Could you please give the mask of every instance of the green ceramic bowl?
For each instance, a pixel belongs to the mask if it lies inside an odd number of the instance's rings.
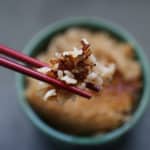
[[[64,133],[60,131],[53,128],[41,120],[28,103],[25,96],[24,97],[25,83],[25,78],[23,75],[17,74],[17,87],[19,98],[19,102],[24,111],[35,126],[41,130],[44,133],[51,139],[54,141],[62,142],[68,145],[70,144],[77,145],[95,145],[100,144],[107,143],[114,140],[119,138],[129,130],[134,127],[136,123],[140,120],[145,109],[148,104],[149,99],[150,83],[150,76],[149,65],[147,59],[144,54],[144,52],[142,49],[132,36],[124,30],[117,25],[115,25],[109,22],[102,20],[87,18],[73,18],[75,19],[70,19],[58,22],[45,28],[36,35],[27,45],[24,49],[24,53],[28,54],[26,55],[34,56],[41,52],[41,51],[45,49],[49,41],[52,38],[57,34],[62,32],[71,27],[83,27],[88,28],[94,30],[103,30],[108,32],[120,40],[123,41],[129,42],[134,47],[137,58],[139,61],[142,67],[144,85],[138,105],[135,111],[132,116],[132,119],[119,128],[116,129],[111,132],[107,133],[103,135],[98,135],[89,137],[89,136],[85,137],[70,135]]]

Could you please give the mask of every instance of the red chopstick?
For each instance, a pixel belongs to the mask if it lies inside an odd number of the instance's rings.
[[[32,69],[28,68],[25,66],[12,61],[7,58],[0,56],[0,66],[6,67],[6,68],[17,71],[18,72],[29,76],[42,81],[45,82],[52,84],[63,89],[71,92],[84,97],[87,98],[91,98],[92,94],[79,88],[73,86],[69,86],[61,81],[47,76],[39,72]],[[48,66],[48,65],[38,60],[25,55],[25,54],[18,52],[12,49],[5,46],[0,45],[0,54],[4,54],[5,55],[16,59],[27,63],[35,67],[41,67]]]
[[[7,47],[3,45],[0,45],[0,54],[4,54],[5,55],[13,58],[17,60],[19,60],[23,62],[31,65],[35,67],[42,67],[47,66],[49,65],[45,63],[40,61],[41,60],[38,60],[34,58],[28,56],[20,52],[18,52],[18,51],[11,48]]]

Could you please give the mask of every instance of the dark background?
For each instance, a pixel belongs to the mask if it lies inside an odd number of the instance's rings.
[[[150,44],[150,1],[138,0],[78,0],[23,0],[0,0],[0,43],[2,43],[22,51],[23,48],[35,33],[42,29],[44,27],[58,20],[70,17],[85,16],[95,16],[99,18],[103,18],[121,25],[129,31],[137,40],[143,48],[147,56],[150,58],[149,46]],[[15,78],[14,73],[5,69],[0,68],[0,150],[39,150],[43,149],[47,150],[50,149],[49,141],[38,133],[31,124],[29,120],[25,116],[22,112],[17,101],[17,96],[15,86]],[[116,150],[120,149],[125,150],[137,150],[148,149],[150,146],[150,111],[148,108],[140,123],[124,138],[123,142],[121,142],[114,147],[114,146],[109,147],[109,149],[115,148]]]

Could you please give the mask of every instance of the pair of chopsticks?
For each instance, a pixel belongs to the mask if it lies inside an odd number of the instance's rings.
[[[54,85],[60,88],[71,92],[78,95],[82,96],[86,98],[91,98],[92,94],[86,91],[83,91],[82,89],[72,86],[70,86],[66,84],[59,80],[49,77],[48,76],[37,71],[27,67],[28,66],[22,65],[9,59],[5,57],[0,55],[0,66],[2,66],[11,70],[13,70],[20,73],[31,77],[44,82]],[[28,63],[27,64],[32,66],[33,67],[44,67],[49,65],[36,59],[28,56],[22,53],[18,52],[17,51],[7,47],[3,45],[0,45],[0,54],[2,54],[6,56],[17,60],[24,63]]]

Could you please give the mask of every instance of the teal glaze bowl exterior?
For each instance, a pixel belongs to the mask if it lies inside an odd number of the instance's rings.
[[[135,51],[137,58],[140,63],[142,68],[143,78],[143,88],[139,102],[132,116],[131,120],[120,127],[112,131],[102,135],[102,134],[94,136],[76,136],[67,134],[53,128],[44,122],[34,111],[28,103],[24,94],[25,87],[26,83],[25,80],[25,76],[18,74],[17,75],[17,79],[16,81],[18,94],[19,98],[18,99],[21,106],[24,111],[33,124],[51,139],[51,140],[64,145],[80,145],[84,146],[91,145],[99,145],[113,141],[114,141],[120,137],[128,131],[135,126],[135,124],[139,121],[143,114],[149,101],[150,85],[150,77],[149,64],[147,59],[142,49],[133,37],[123,29],[117,25],[100,19],[86,18],[82,17],[80,18],[74,18],[61,21],[58,22],[48,26],[41,31],[36,35],[33,38],[26,46],[23,52],[31,56],[35,56],[39,53],[43,51],[46,47],[48,43],[55,35],[65,31],[67,29],[71,27],[83,27],[88,28],[94,30],[103,30],[108,32],[114,36],[115,37],[122,41],[129,42],[133,47]]]

